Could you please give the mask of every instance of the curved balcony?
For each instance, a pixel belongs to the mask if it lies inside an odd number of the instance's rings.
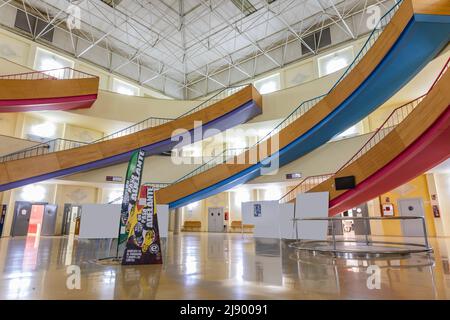
[[[99,78],[84,72],[78,71],[71,68],[56,69],[43,71],[35,71],[31,72],[0,76],[0,112],[19,112],[32,111],[55,110],[69,110],[85,108],[90,108],[97,98],[99,82]]]

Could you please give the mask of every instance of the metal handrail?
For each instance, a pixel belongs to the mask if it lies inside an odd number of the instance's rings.
[[[291,219],[295,225],[297,242],[289,245],[292,247],[302,250],[331,252],[335,254],[339,252],[351,253],[356,251],[349,249],[337,249],[337,243],[335,230],[334,221],[353,220],[360,220],[364,221],[365,233],[365,242],[368,247],[371,243],[401,245],[407,245],[421,247],[420,251],[414,250],[404,250],[405,253],[416,252],[429,252],[433,250],[429,245],[428,235],[426,225],[425,217],[421,216],[403,216],[381,217],[315,217],[295,218]],[[373,241],[369,240],[368,223],[366,223],[371,220],[420,220],[422,225],[424,244],[395,242],[377,241]],[[327,242],[329,241],[309,240],[299,240],[298,229],[298,222],[302,221],[328,221],[331,226],[331,233],[333,249],[322,249],[315,247],[301,247],[306,243]],[[340,242],[354,242],[361,243],[361,241],[351,241],[346,239]],[[377,253],[376,251],[372,250],[366,253]],[[383,253],[392,253],[390,252],[380,252]]]
[[[34,146],[29,147],[0,157],[0,162],[4,162],[8,161],[17,160],[34,156],[42,155],[62,150],[66,150],[90,144],[88,143],[74,140],[57,138],[43,142]]]
[[[0,75],[0,79],[15,80],[61,80],[76,79],[95,78],[99,77],[85,72],[74,69],[70,67],[64,67],[62,68],[58,68],[46,70],[34,71],[27,72],[14,74],[4,75]]]
[[[450,58],[448,58],[444,66],[441,70],[431,86],[425,94],[401,106],[394,109],[389,115],[383,123],[371,136],[356,153],[333,174],[326,174],[321,176],[329,176],[329,178],[336,175],[370,150],[389,134],[396,127],[411,114],[411,113],[430,92],[446,72],[450,66]],[[309,178],[313,178],[317,176],[310,176],[301,181],[299,184],[280,198],[278,202],[287,202],[295,198],[295,194],[306,192],[314,187],[312,187],[305,191],[298,190]],[[316,186],[326,180],[321,181],[315,185]]]
[[[218,101],[222,100],[250,85],[249,83],[237,86],[232,86],[224,89],[214,95],[176,118],[172,118],[150,117],[132,125],[96,140],[89,142],[83,142],[60,138],[53,139],[45,142],[39,145],[23,149],[0,157],[0,162],[2,162],[21,159],[53,152],[66,150],[82,146],[101,142],[132,134],[146,129],[156,127],[185,116],[199,111],[212,105]],[[52,149],[51,146],[55,146]]]
[[[296,186],[284,195],[278,200],[280,203],[284,203],[289,201],[293,199],[294,198],[289,196],[294,193],[295,190],[295,195],[298,193],[305,193],[321,183],[327,180],[332,176],[333,176],[333,172],[328,174],[318,175],[309,176],[300,181]],[[301,188],[301,192],[297,192],[299,188],[300,190]]]
[[[399,0],[382,16],[377,24],[370,34],[368,38],[354,59],[334,85],[327,93],[308,100],[304,101],[296,108],[284,119],[280,122],[268,133],[264,137],[260,139],[253,145],[249,149],[254,147],[265,140],[276,134],[299,118],[316,105],[322,99],[333,91],[336,87],[363,57],[372,46],[382,31],[381,28],[385,26],[390,20],[399,7],[403,0]],[[190,173],[185,175],[173,182],[177,183],[194,175],[205,171],[210,168],[209,161],[201,166],[195,169]],[[229,160],[226,160],[221,163],[227,162]]]

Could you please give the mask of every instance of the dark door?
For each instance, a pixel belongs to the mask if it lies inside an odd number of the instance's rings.
[[[1,237],[3,230],[4,223],[5,221],[7,206],[5,205],[0,205],[0,237]]]
[[[22,201],[16,201],[15,204],[14,214],[13,225],[11,232],[11,236],[26,236],[28,232],[29,220],[30,220],[31,210],[32,205],[30,202]]]
[[[62,223],[61,234],[64,235],[69,235],[70,227],[71,216],[72,206],[71,204],[64,204],[64,211]]]
[[[370,235],[371,233],[370,225],[370,221],[368,220],[355,219],[354,222],[354,227],[355,235]],[[358,206],[354,209],[353,210],[353,216],[356,217],[369,217],[369,213],[367,203]]]
[[[57,211],[57,205],[52,204],[48,204],[46,205],[45,205],[43,218],[41,234],[45,236],[51,236],[55,234],[55,227]]]
[[[421,198],[412,198],[408,199],[398,199],[398,207],[401,215],[406,217],[411,216],[415,216],[424,217],[424,211],[423,202]],[[403,236],[407,237],[424,236],[424,233],[422,220],[416,219],[411,220],[405,220],[401,221],[402,230],[403,232]]]

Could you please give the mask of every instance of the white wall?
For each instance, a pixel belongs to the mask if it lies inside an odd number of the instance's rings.
[[[323,218],[328,217],[329,193],[327,192],[312,192],[310,193],[300,193],[296,195],[295,214],[295,218]],[[301,221],[297,222],[297,230],[299,239],[310,240],[326,240],[327,236],[328,220],[323,221]]]
[[[160,238],[167,238],[168,234],[169,216],[169,206],[167,205],[157,205],[158,229],[159,227]]]
[[[439,208],[440,214],[440,218],[434,218],[434,222],[436,227],[436,232],[438,236],[443,236],[447,237],[450,236],[450,173],[436,173],[427,175],[428,186],[430,194],[437,194],[437,203]]]
[[[22,139],[6,136],[0,134],[0,156],[8,154],[39,144],[38,142]]]

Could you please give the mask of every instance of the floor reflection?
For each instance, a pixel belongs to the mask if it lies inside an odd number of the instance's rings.
[[[412,299],[448,299],[450,295],[449,245],[450,239],[430,239],[435,250],[432,255],[420,254],[413,255],[406,259],[336,259],[331,257],[300,254],[289,246],[288,242],[279,240],[254,238],[250,235],[230,234],[184,233],[162,241],[164,265],[156,265],[123,267],[117,264],[107,264],[98,259],[114,256],[117,243],[111,240],[79,240],[75,237],[42,237],[4,238],[0,240],[0,299],[218,299]],[[368,266],[379,266],[381,276],[380,289],[368,289]],[[68,266],[79,266],[81,289],[68,289]]]

